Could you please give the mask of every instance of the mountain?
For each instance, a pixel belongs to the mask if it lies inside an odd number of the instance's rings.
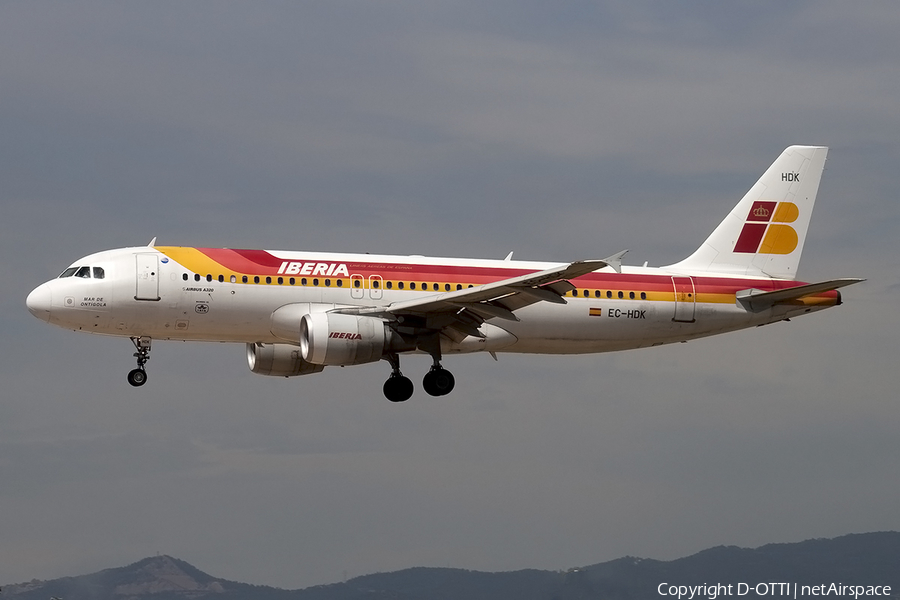
[[[719,597],[738,596],[738,583],[750,584],[780,582],[802,585],[832,585],[891,586],[891,597],[900,599],[900,532],[878,532],[784,544],[770,544],[754,549],[718,546],[681,559],[666,561],[628,557],[563,572],[532,570],[498,573],[489,573],[457,569],[421,567],[354,578],[346,582],[292,591],[245,584],[212,577],[183,561],[167,556],[150,557],[133,564],[83,576],[2,586],[3,600],[46,600],[52,597],[68,600],[451,600],[580,600],[598,598],[606,600],[641,600],[660,597],[658,585],[699,585],[720,583],[733,586],[730,594],[719,593]],[[783,595],[770,588],[767,596]],[[699,593],[694,597],[708,598],[710,593]],[[752,590],[743,597],[757,597]]]
[[[293,597],[291,592],[274,588],[239,583],[215,578],[201,571],[184,561],[167,556],[158,556],[144,559],[128,566],[107,569],[93,574],[45,581],[33,580],[27,583],[2,586],[2,600],[47,600],[52,597],[64,600],[179,600],[207,598],[222,600],[258,599],[263,600],[287,600]]]

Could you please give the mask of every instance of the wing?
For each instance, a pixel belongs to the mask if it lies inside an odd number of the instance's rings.
[[[334,312],[379,316],[419,330],[441,331],[457,341],[467,336],[484,337],[478,328],[486,319],[497,318],[512,321],[519,320],[513,311],[541,301],[565,304],[564,294],[576,288],[568,280],[593,272],[610,264],[604,260],[584,260],[530,274],[465,289],[431,295],[378,307],[342,308]]]

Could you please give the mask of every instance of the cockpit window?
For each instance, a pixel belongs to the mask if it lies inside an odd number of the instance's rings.
[[[73,276],[83,278],[92,278],[92,272],[94,279],[105,279],[105,270],[101,267],[77,266],[75,267],[69,267],[59,275],[59,278],[64,278]]]

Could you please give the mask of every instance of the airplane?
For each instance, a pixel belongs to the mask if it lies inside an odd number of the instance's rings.
[[[392,369],[382,391],[392,403],[410,399],[415,385],[400,371],[400,354],[427,353],[434,360],[422,383],[429,396],[445,396],[455,387],[455,378],[441,363],[446,355],[486,351],[496,360],[497,353],[562,354],[600,353],[669,344],[782,321],[841,304],[840,288],[864,280],[845,278],[806,284],[795,279],[828,149],[820,146],[788,146],[693,255],[664,267],[622,265],[623,251],[604,259],[557,263],[504,260],[157,246],[155,237],[149,245],[103,251],[75,261],[57,277],[35,288],[25,300],[29,311],[40,320],[71,330],[131,338],[137,365],[126,377],[132,386],[145,385],[152,340],[243,342],[250,371],[260,375],[291,377],[321,372],[327,366],[347,366],[386,360]]]

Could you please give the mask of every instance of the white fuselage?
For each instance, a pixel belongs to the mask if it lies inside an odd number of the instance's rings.
[[[280,264],[268,266],[198,262],[179,258],[197,253],[196,249],[139,247],[100,252],[76,261],[71,268],[90,267],[93,275],[102,272],[102,278],[68,275],[40,285],[29,297],[29,307],[36,316],[66,329],[109,335],[170,340],[297,344],[301,314],[343,307],[382,306],[558,266],[554,263],[296,252],[265,252]],[[671,343],[769,323],[832,306],[840,300],[836,292],[802,302],[751,312],[736,302],[736,292],[747,289],[773,290],[783,282],[703,273],[679,273],[657,268],[623,267],[620,272],[608,267],[571,281],[577,289],[565,295],[566,304],[540,302],[517,310],[518,321],[491,319],[480,327],[484,338],[469,336],[457,341],[443,336],[441,343],[444,353],[482,351],[565,354],[606,352]]]

